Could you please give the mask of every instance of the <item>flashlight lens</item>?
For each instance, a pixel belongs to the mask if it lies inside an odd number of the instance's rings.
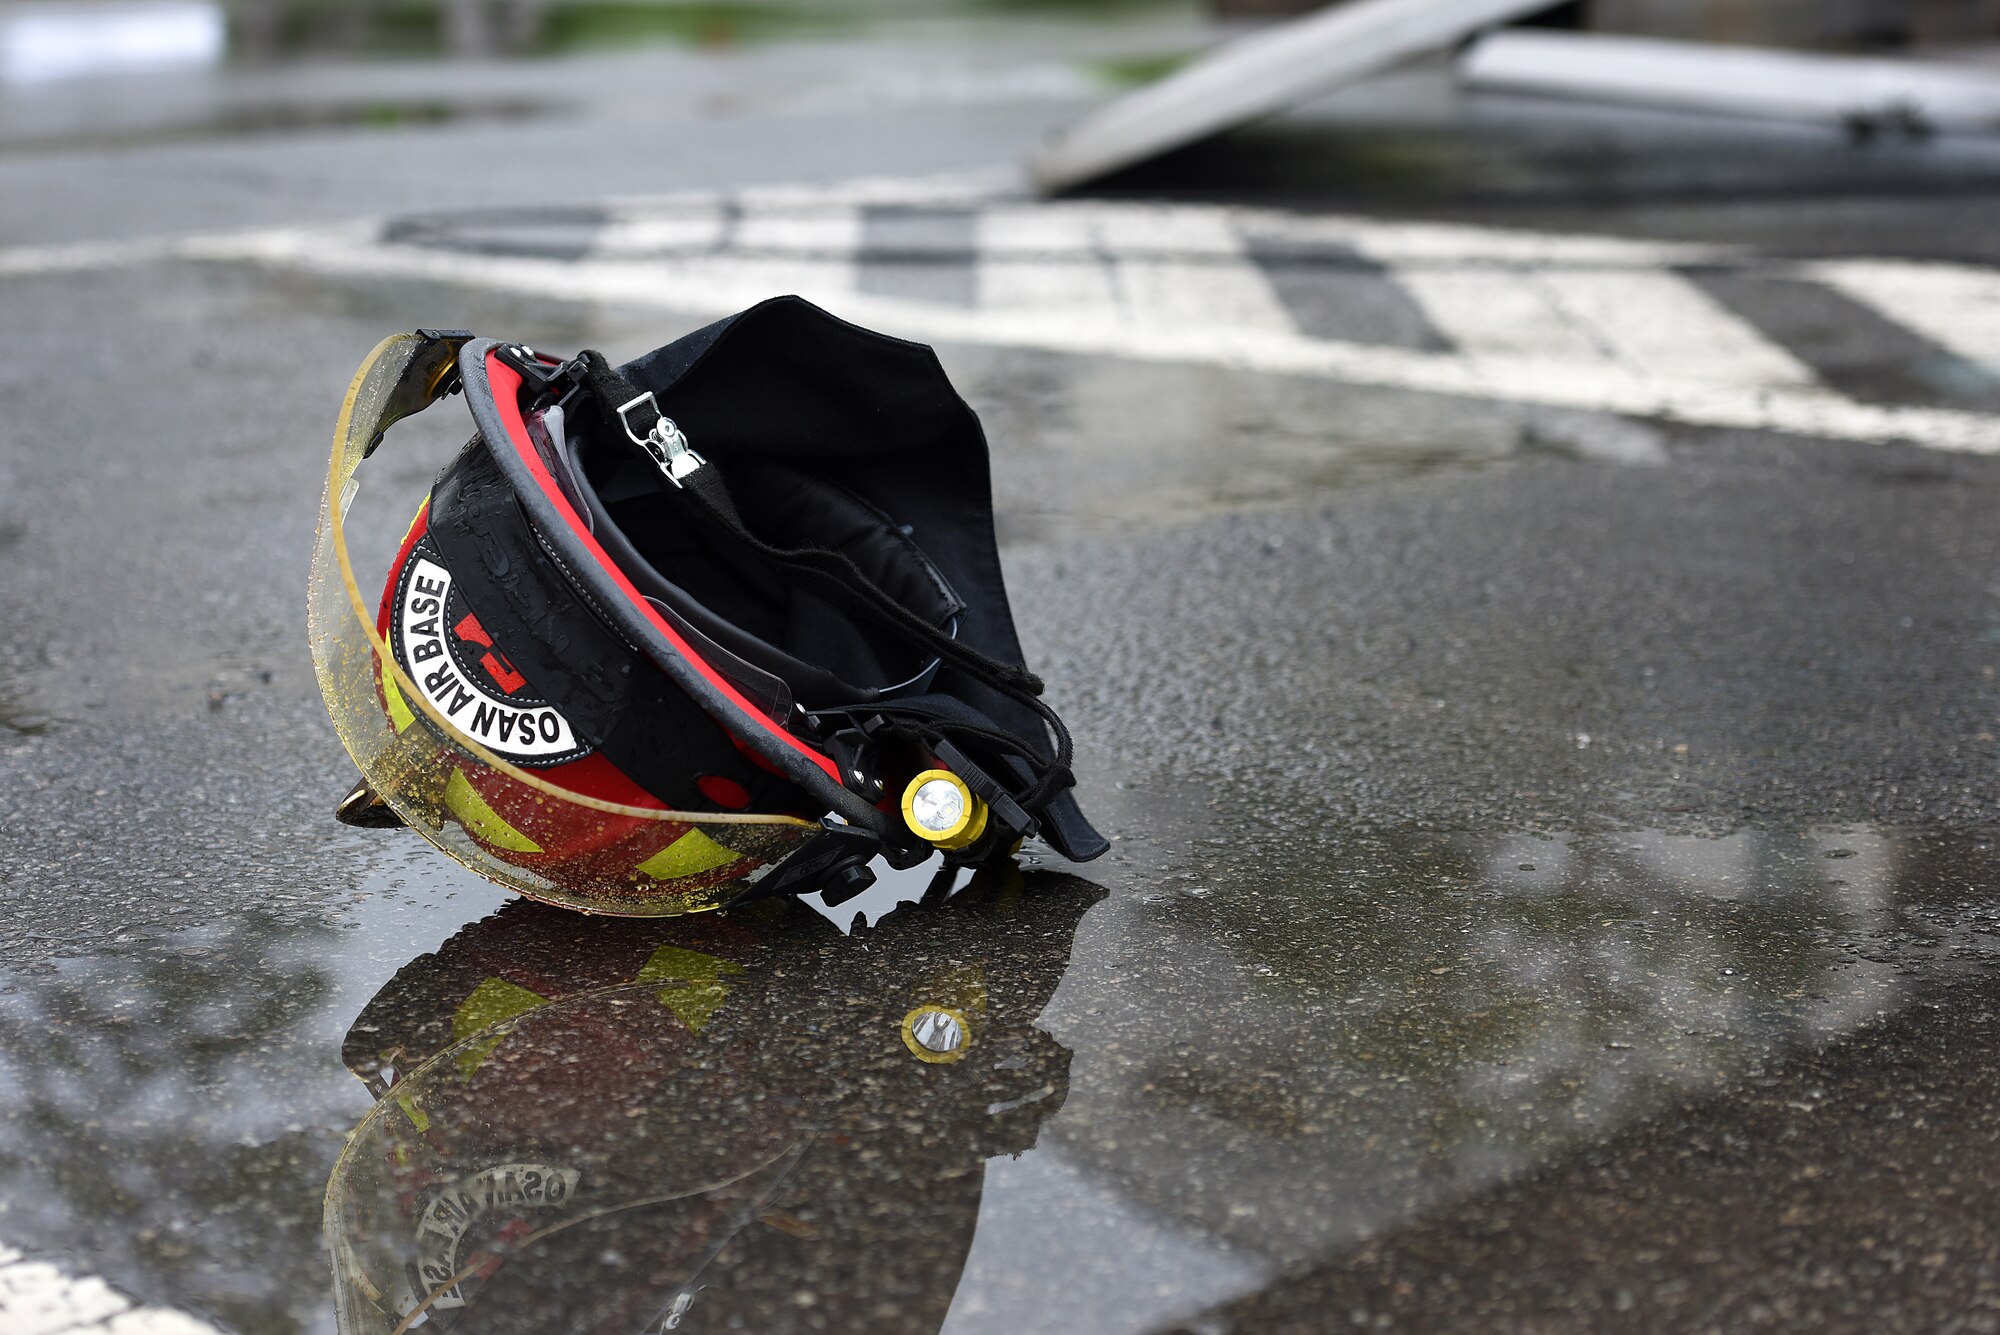
[[[944,1010],[929,1010],[924,1012],[912,1023],[911,1032],[916,1041],[929,1052],[942,1054],[954,1052],[964,1044],[963,1028],[957,1018]]]
[[[938,833],[949,831],[960,822],[964,814],[964,800],[962,792],[955,784],[943,779],[933,779],[921,785],[912,799],[911,810],[916,822],[927,830]]]

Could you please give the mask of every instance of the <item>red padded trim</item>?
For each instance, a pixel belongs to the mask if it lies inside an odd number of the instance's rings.
[[[696,785],[700,792],[710,801],[728,810],[743,811],[749,807],[752,797],[741,784],[725,776],[704,774],[697,778]]]

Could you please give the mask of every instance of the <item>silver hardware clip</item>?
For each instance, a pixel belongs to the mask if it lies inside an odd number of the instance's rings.
[[[682,480],[704,465],[707,461],[691,448],[685,435],[673,420],[660,413],[655,396],[649,391],[616,408],[617,414],[629,438],[652,458],[664,477],[678,487],[683,485]],[[651,405],[658,421],[646,435],[642,436],[635,430],[629,416],[630,411],[643,403]]]

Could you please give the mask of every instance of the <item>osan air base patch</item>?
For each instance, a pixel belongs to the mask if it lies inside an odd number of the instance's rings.
[[[460,733],[507,761],[525,767],[551,767],[585,757],[592,749],[580,741],[566,718],[533,690],[530,683],[499,650],[457,590],[453,576],[428,536],[413,545],[398,576],[389,638],[392,652],[425,700]]]

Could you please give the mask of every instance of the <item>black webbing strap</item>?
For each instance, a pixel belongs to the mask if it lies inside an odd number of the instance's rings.
[[[1045,686],[1037,675],[974,649],[916,614],[875,585],[845,554],[825,548],[789,548],[770,543],[749,529],[740,514],[718,468],[703,463],[662,473],[704,516],[758,556],[793,576],[802,588],[838,606],[877,622],[962,672],[1030,708],[1052,729],[1056,742],[1054,756],[1030,761],[1038,779],[1020,799],[1022,806],[1035,811],[1057,792],[1071,785],[1072,742],[1066,726],[1040,697]],[[679,436],[650,394],[637,388],[594,349],[579,354],[584,380],[610,426],[638,440]],[[893,704],[882,702],[872,708],[894,712]]]

